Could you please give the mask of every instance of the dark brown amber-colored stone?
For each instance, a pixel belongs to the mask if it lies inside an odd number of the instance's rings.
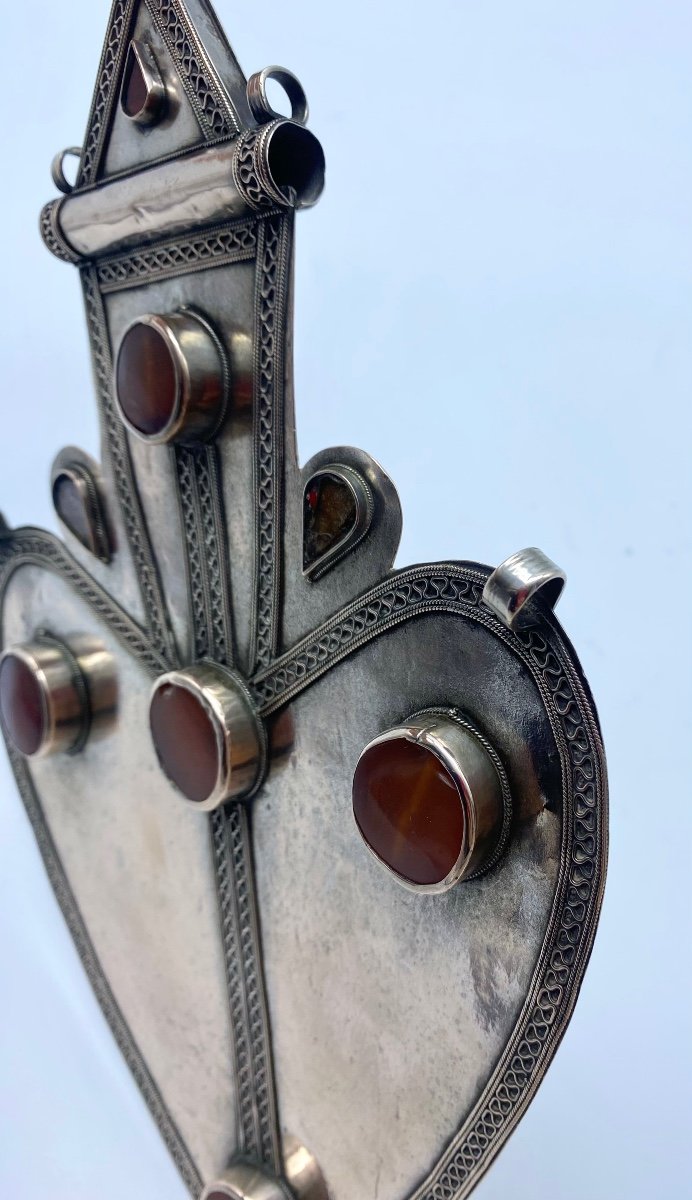
[[[19,657],[8,655],[0,665],[0,711],[3,723],[9,737],[19,751],[27,755],[35,754],[40,747],[45,733],[45,716],[43,696],[39,682],[29,666]]]
[[[228,1200],[228,1193],[223,1193],[216,1191],[207,1196],[207,1200]]]
[[[172,352],[164,336],[150,324],[137,323],[127,331],[121,343],[117,361],[116,384],[119,403],[128,421],[140,432],[146,435],[160,434],[169,423],[175,412],[178,398],[178,383]]]
[[[75,481],[68,474],[62,474],[57,476],[53,485],[53,500],[56,513],[60,519],[86,548],[92,549],[93,541],[91,522],[86,506],[84,497]]]
[[[187,799],[196,802],[204,802],[216,787],[219,767],[219,753],[213,720],[205,706],[195,694],[181,686],[166,682],[154,692],[150,709],[150,724],[153,742],[161,765],[166,775],[180,790]]]
[[[137,118],[143,110],[148,98],[148,86],[137,55],[132,44],[129,51],[125,69],[121,99],[123,110],[130,118]]]
[[[364,840],[382,861],[404,879],[418,885],[438,884],[447,877],[459,858],[464,840],[464,814],[457,785],[440,759],[430,749],[401,737],[397,737],[371,747],[364,752],[356,769],[353,786],[353,805],[355,818]]]
[[[339,477],[327,472],[320,472],[311,479],[305,491],[304,508],[303,565],[305,571],[336,546],[354,527],[357,514],[356,501],[352,489]]]

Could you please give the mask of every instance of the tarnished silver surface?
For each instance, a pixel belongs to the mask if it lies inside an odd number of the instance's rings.
[[[74,191],[43,209],[40,228],[53,253],[80,266],[103,438],[102,494],[114,548],[107,564],[68,533],[66,546],[38,530],[1,531],[2,644],[30,641],[41,627],[60,637],[81,633],[99,637],[116,664],[120,702],[112,734],[72,755],[28,762],[12,751],[17,780],[57,895],[101,1005],[193,1197],[241,1161],[259,1179],[286,1180],[292,1145],[308,1146],[333,1200],[450,1200],[467,1196],[527,1108],[570,1018],[595,933],[605,874],[606,790],[600,733],[588,688],[548,603],[532,604],[530,625],[511,618],[524,605],[511,579],[472,562],[432,563],[392,572],[402,518],[393,484],[365,451],[329,447],[301,468],[297,460],[292,384],[292,244],[295,201],[316,199],[322,163],[296,92],[293,123],[269,121],[259,72],[250,91],[204,0],[115,0]],[[462,712],[497,755],[511,794],[511,823],[493,869],[438,896],[402,890],[369,855],[352,820],[351,781],[360,753],[373,738],[429,708]],[[156,679],[204,659],[233,674],[247,689],[269,743],[268,778],[251,801],[221,805],[208,815],[183,805],[159,768],[149,734],[149,696]],[[112,390],[114,357],[126,327],[146,314],[174,313],[188,305],[210,322],[228,361],[231,393],[223,423],[208,443],[152,445],[130,435]],[[304,489],[314,472],[329,468],[362,480],[368,520],[316,578],[302,572]],[[166,116],[145,130],[120,109],[122,77],[132,37],[150,46],[167,93]],[[288,173],[273,174],[270,139],[287,127],[292,148],[310,147],[293,195]]]

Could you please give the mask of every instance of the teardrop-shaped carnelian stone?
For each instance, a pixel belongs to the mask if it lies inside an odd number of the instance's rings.
[[[121,99],[122,107],[127,116],[134,119],[140,115],[146,104],[149,88],[133,45],[130,45],[123,80]]]

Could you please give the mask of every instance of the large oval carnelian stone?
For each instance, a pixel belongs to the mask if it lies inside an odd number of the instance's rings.
[[[118,354],[116,373],[116,387],[119,404],[126,418],[141,434],[150,436],[160,434],[170,422],[175,413],[178,402],[178,381],[172,352],[164,336],[152,325],[142,322],[133,325],[124,335]]]
[[[150,725],[153,743],[163,771],[188,800],[199,803],[205,801],[216,788],[220,763],[216,729],[213,718],[201,700],[185,687],[166,682],[155,691],[150,705]]]
[[[440,884],[451,872],[460,856],[464,841],[465,821],[461,798],[457,785],[442,761],[429,749],[402,736],[373,745],[364,751],[355,772],[353,786],[353,810],[358,827],[367,845],[389,868],[408,882],[418,885]]]
[[[10,653],[0,664],[0,711],[6,732],[16,748],[25,755],[35,754],[39,749],[44,738],[46,725],[45,706],[40,684],[29,666],[20,658]]]

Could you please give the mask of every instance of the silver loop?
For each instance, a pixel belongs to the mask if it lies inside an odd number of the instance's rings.
[[[70,183],[67,179],[64,173],[64,161],[67,156],[73,156],[80,160],[82,152],[82,147],[69,147],[57,153],[54,157],[51,164],[51,176],[54,183],[58,190],[65,194],[70,194],[74,189],[75,185]]]
[[[544,608],[553,609],[563,589],[566,577],[564,571],[539,549],[532,546],[511,556],[498,566],[487,579],[483,592],[483,600],[509,629],[515,630],[527,627],[535,623],[540,613],[534,603],[540,595]]]
[[[291,104],[291,120],[304,126],[307,122],[309,113],[308,102],[302,85],[296,76],[286,68],[274,65],[266,67],[261,71],[253,74],[247,82],[247,97],[250,108],[256,121],[261,124],[280,118],[285,120],[285,114],[280,113],[271,106],[266,93],[266,83],[268,79],[273,79],[281,85]]]

